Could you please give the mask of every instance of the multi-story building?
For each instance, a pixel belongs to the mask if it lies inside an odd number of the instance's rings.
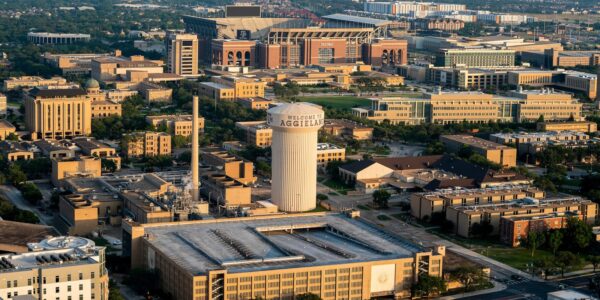
[[[545,197],[545,193],[537,188],[526,185],[506,185],[475,189],[441,189],[436,191],[420,193],[414,193],[410,196],[411,206],[411,216],[424,220],[431,220],[433,214],[440,214],[445,217],[446,207],[463,206],[467,206],[483,204],[498,204],[507,203],[519,199],[523,199],[527,197],[541,199]]]
[[[129,157],[144,157],[162,155],[171,155],[171,137],[169,134],[162,132],[156,132],[146,131],[144,132],[136,132],[124,135],[121,143],[123,154]]]
[[[29,245],[29,251],[25,253],[0,255],[0,272],[2,279],[0,283],[0,299],[16,299],[20,297],[31,297],[23,299],[76,299],[91,300],[95,299],[104,300],[109,300],[108,274],[105,264],[105,248],[97,246],[93,241],[80,237],[61,236],[63,237],[52,237]]]
[[[74,44],[84,42],[88,42],[91,37],[89,34],[65,33],[60,33],[38,32],[29,32],[27,35],[27,40],[35,44]]]
[[[411,286],[424,274],[438,277],[442,275],[445,249],[442,245],[433,250],[427,249],[384,232],[377,228],[359,220],[355,218],[339,214],[323,213],[295,214],[270,216],[140,225],[129,221],[123,225],[124,253],[131,256],[132,266],[158,271],[161,281],[161,288],[180,300],[205,299],[237,299],[241,298],[292,299],[298,294],[313,293],[326,300],[345,298],[358,300],[379,297],[409,298]]]
[[[536,126],[537,131],[571,131],[587,133],[593,133],[598,131],[597,122],[581,121],[574,121],[570,122],[566,122],[538,122]]]
[[[429,73],[427,76],[429,82],[436,85],[450,87],[465,90],[474,90],[497,89],[508,85],[507,76],[507,69],[497,69],[470,68],[456,67],[434,67],[428,69]]]
[[[411,24],[414,29],[429,30],[454,31],[457,31],[463,29],[465,25],[465,22],[461,20],[449,18],[425,18],[423,19],[418,19],[412,22]]]
[[[192,133],[192,115],[158,115],[156,116],[146,116],[146,122],[156,127],[162,126],[166,126],[168,132],[172,135],[178,135],[186,137],[191,137]],[[199,117],[197,121],[199,130],[202,131],[204,130],[205,120],[203,117]]]
[[[321,130],[327,134],[335,136],[352,140],[371,140],[373,136],[373,128],[361,124],[356,122],[344,119],[326,119],[324,124]]]
[[[43,156],[53,159],[67,158],[71,158],[75,156],[75,151],[69,144],[66,140],[59,141],[46,139],[42,139],[33,142],[32,144],[40,151]]]
[[[503,167],[512,167],[516,166],[517,152],[515,148],[510,147],[472,136],[468,135],[440,135],[440,141],[445,145],[447,150],[454,152],[459,152],[462,148],[467,147],[473,150],[473,152],[481,155],[490,161],[498,164]]]
[[[61,181],[65,179],[84,177],[89,178],[100,177],[102,169],[101,163],[101,159],[97,157],[83,156],[79,156],[77,157],[73,157],[55,158],[51,159],[51,182],[57,187],[61,187]]]
[[[272,140],[272,129],[266,123],[266,121],[248,121],[246,122],[236,122],[236,128],[242,130],[245,134],[245,142],[252,145],[262,148],[270,147]]]
[[[5,159],[7,161],[11,162],[25,160],[30,160],[34,158],[34,154],[30,147],[26,147],[23,143],[15,141],[4,140],[0,142],[0,151]]]
[[[515,66],[515,60],[516,56],[514,50],[479,49],[441,49],[436,55],[435,65],[445,67],[463,66],[470,67],[508,67]]]
[[[121,166],[121,158],[118,154],[115,148],[108,145],[93,138],[85,137],[75,138],[72,141],[80,150],[84,155],[98,158],[112,160],[115,164],[118,171]]]
[[[198,39],[196,35],[192,34],[187,34],[174,32],[170,32],[165,39],[167,55],[167,72],[183,76],[193,76],[198,74],[198,55],[199,51],[198,46]]]
[[[16,127],[5,119],[0,119],[0,140],[5,140],[6,138],[12,134],[16,134]]]
[[[25,104],[25,121],[27,129],[30,133],[32,140],[41,139],[62,139],[90,135],[91,133],[91,122],[92,116],[91,101],[87,96],[87,92],[80,88],[59,89],[41,88],[36,88],[26,95]]]
[[[344,147],[340,147],[336,145],[328,143],[317,143],[317,167],[326,167],[330,162],[337,161],[346,161],[346,150]]]
[[[91,115],[92,119],[104,118],[111,116],[122,116],[122,108],[121,104],[111,100],[98,100],[91,102],[91,111],[92,109]]]
[[[208,149],[203,149],[201,154],[202,164],[210,167],[215,170],[222,171],[221,174],[230,179],[245,185],[249,185],[255,182],[258,178],[254,176],[254,165],[252,162],[244,160],[227,152],[212,148],[206,148]]]
[[[210,203],[217,203],[217,205],[222,205],[229,209],[233,207],[238,207],[244,205],[249,205],[251,202],[251,187],[236,180],[224,174],[207,174],[200,178],[202,187],[201,191],[207,198]]]
[[[215,100],[235,100],[239,98],[260,97],[264,97],[265,82],[255,79],[230,76],[216,76],[211,78],[211,82],[200,82],[198,91],[200,94]]]
[[[596,222],[598,215],[598,211],[597,204],[589,200],[576,197],[567,197],[565,198],[553,198],[543,199],[527,198],[515,200],[507,203],[493,204],[484,204],[464,206],[457,206],[447,207],[446,212],[446,220],[451,221],[454,225],[454,232],[460,236],[469,237],[472,235],[472,226],[477,223],[488,222],[492,227],[492,231],[489,235],[496,235],[500,234],[500,221],[502,217],[523,215],[560,213],[573,212],[577,212],[582,220],[589,224]]]
[[[598,80],[597,75],[582,72],[559,70],[516,70],[507,72],[507,80],[509,85],[516,86],[521,86],[521,85],[537,87],[551,86],[584,93],[589,99],[594,99],[598,93]]]
[[[396,1],[392,2],[364,2],[364,11],[373,13],[412,17],[418,17],[420,18],[428,16],[436,12],[445,12],[462,11],[466,10],[466,6],[462,4],[442,3],[424,2],[402,1]]]
[[[371,108],[353,108],[352,111],[355,116],[379,122],[385,121],[394,124],[404,124],[411,125],[427,123],[447,124],[467,122],[472,123],[505,122],[521,122],[534,121],[543,115],[545,120],[552,121],[567,120],[572,117],[577,120],[581,119],[582,105],[570,95],[547,90],[540,90],[526,91],[521,90],[511,92],[506,96],[496,96],[479,92],[445,92],[437,91],[433,93],[425,93],[423,98],[404,98],[388,97],[371,99]]]
[[[0,93],[0,115],[6,115],[7,113],[7,98],[5,94]]]
[[[128,71],[142,71],[148,74],[159,74],[163,73],[163,69],[162,62],[146,60],[143,56],[132,56],[128,58],[120,56],[112,56],[108,57],[101,57],[92,59],[91,64],[91,77],[101,82],[114,81],[120,78],[128,76]]]
[[[254,110],[267,110],[273,104],[272,100],[261,97],[253,97],[249,98],[238,98],[236,103],[240,103],[243,107]]]
[[[510,215],[501,217],[499,225],[500,227],[499,232],[501,241],[513,247],[517,247],[526,243],[528,237],[531,232],[543,233],[549,230],[560,229],[565,228],[569,218],[581,218],[577,211],[565,211],[567,212],[540,213],[536,213],[521,215]]]
[[[65,86],[68,84],[66,79],[61,77],[54,77],[47,79],[37,76],[23,76],[19,77],[11,77],[5,80],[3,86],[4,91],[8,91],[17,89],[21,88],[25,89],[39,87],[52,86],[57,87],[61,86]]]
[[[93,53],[91,54],[86,53],[68,54],[56,54],[47,52],[43,54],[43,58],[46,63],[54,67],[61,69],[63,75],[85,75],[89,76],[91,72],[91,60],[97,58],[109,56],[110,54],[106,53],[98,54]],[[115,56],[120,55],[120,51],[116,50]]]
[[[542,51],[524,51],[521,55],[521,59],[523,62],[527,62],[537,67],[541,67],[549,69],[560,67],[591,66],[595,66],[600,65],[600,52],[596,51],[561,51],[562,49],[549,48]]]

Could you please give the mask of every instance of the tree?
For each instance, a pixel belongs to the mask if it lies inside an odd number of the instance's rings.
[[[124,300],[126,299],[122,296],[118,286],[114,280],[113,282],[112,278],[109,282],[109,300]]]
[[[302,294],[295,296],[295,299],[300,300],[321,300],[321,296],[320,298],[318,295],[310,293],[306,293]]]
[[[556,255],[556,252],[559,248],[562,245],[564,236],[561,230],[552,230],[548,232],[548,246],[554,255]]]
[[[462,266],[451,272],[451,276],[463,284],[465,291],[469,291],[473,288],[487,283],[488,281],[487,276],[482,269],[474,266]]]
[[[189,140],[189,138],[184,136],[178,135],[176,135],[172,137],[172,140],[173,148],[180,148],[184,147],[188,144]]]
[[[21,185],[20,189],[24,199],[28,201],[33,204],[36,204],[43,199],[42,193],[40,191],[36,185],[32,183],[26,183]]]
[[[544,116],[545,115],[541,114],[538,119],[537,121],[538,123],[543,122],[544,122]]]
[[[18,188],[21,185],[27,181],[27,175],[21,170],[20,166],[16,164],[13,164],[9,166],[8,173],[8,178],[10,182]]]
[[[373,201],[375,205],[380,208],[387,208],[388,206],[388,202],[391,196],[386,190],[380,189],[373,193]]]
[[[579,268],[582,264],[582,260],[578,256],[571,252],[567,251],[560,251],[557,255],[554,262],[556,266],[561,272],[561,277],[564,277],[564,272]]]
[[[570,249],[578,252],[583,250],[589,246],[594,237],[591,226],[590,226],[583,221],[575,217],[572,217],[567,220],[567,225],[565,230],[564,239],[565,243]]]
[[[533,264],[534,268],[538,270],[543,272],[544,274],[545,279],[547,279],[547,277],[554,267],[554,266],[553,262],[546,258],[541,258],[543,259],[538,259],[533,261]]]
[[[412,292],[413,296],[420,297],[427,297],[437,295],[446,291],[447,287],[446,282],[440,277],[436,277],[425,274],[420,276],[418,282],[412,286]]]
[[[535,250],[542,246],[545,242],[545,233],[543,232],[530,231],[527,238],[527,246],[531,251],[531,256],[534,257],[535,255]]]
[[[587,257],[587,261],[589,261],[593,266],[593,270],[595,273],[597,268],[600,264],[600,255],[591,255]]]
[[[106,171],[104,172],[112,173],[116,171],[117,170],[117,166],[114,160],[102,158],[101,160],[101,164],[102,170]]]

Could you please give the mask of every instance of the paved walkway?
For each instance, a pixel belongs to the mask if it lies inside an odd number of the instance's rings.
[[[505,290],[507,286],[503,284],[498,282],[492,281],[494,285],[494,287],[488,289],[471,292],[467,293],[463,293],[459,294],[446,296],[438,298],[438,299],[443,300],[447,300],[458,299],[462,298],[471,297],[488,294]]]

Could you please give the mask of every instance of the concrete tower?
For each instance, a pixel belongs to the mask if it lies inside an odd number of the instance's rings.
[[[193,96],[193,101],[192,124],[192,142],[191,161],[192,183],[192,201],[199,201],[199,129],[198,125],[199,109],[199,101],[198,96]]]
[[[277,205],[281,211],[292,212],[299,212],[311,210],[316,208],[317,153],[318,133],[324,122],[324,112],[318,106],[306,103],[293,103],[280,105],[268,110],[268,123],[272,128],[273,132],[272,141],[272,190],[271,195],[273,203]]]

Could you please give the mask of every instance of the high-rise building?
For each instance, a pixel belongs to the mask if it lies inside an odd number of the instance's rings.
[[[324,125],[324,112],[320,107],[306,103],[292,103],[278,106],[268,110],[268,124],[273,129],[272,146],[272,193],[272,201],[278,206],[281,211],[294,212],[307,211],[316,208],[316,185],[317,165],[309,162],[316,162],[317,154],[318,131]]]
[[[91,101],[87,96],[87,92],[80,88],[57,89],[43,88],[35,88],[26,96],[25,103],[25,120],[26,126],[31,135],[32,140],[41,139],[58,139],[71,138],[79,136],[91,135],[91,122],[92,116]]]
[[[50,238],[37,243],[32,243],[28,245],[30,251],[25,253],[0,255],[0,272],[2,280],[0,284],[0,299],[16,299],[22,296],[31,296],[23,299],[89,299],[108,300],[108,275],[105,263],[105,248],[97,246],[93,241],[79,237],[62,237]]]
[[[198,75],[198,39],[196,35],[171,32],[167,36],[166,40],[167,60],[167,69],[169,73],[174,73],[183,76]]]

